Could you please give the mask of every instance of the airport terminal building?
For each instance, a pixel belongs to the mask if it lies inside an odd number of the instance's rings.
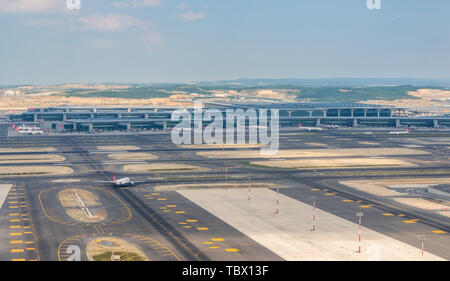
[[[213,109],[218,109],[225,113],[228,109],[241,110],[253,109],[257,111],[264,109],[278,109],[280,127],[290,127],[309,126],[318,127],[330,125],[344,127],[384,127],[389,128],[412,127],[450,127],[450,116],[419,116],[406,109],[396,107],[356,103],[330,103],[322,102],[282,103],[252,102],[223,102],[211,101],[204,103],[204,108]],[[92,132],[110,130],[159,130],[171,128],[179,122],[171,120],[172,112],[181,108],[159,107],[65,107],[32,108],[19,114],[10,114],[8,118],[10,123],[23,124],[39,126],[45,131],[59,132],[68,131]],[[184,111],[193,112],[194,108],[185,108]]]

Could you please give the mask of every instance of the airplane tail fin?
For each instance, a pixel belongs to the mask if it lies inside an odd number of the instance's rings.
[[[112,174],[113,178],[114,183],[116,181],[116,177],[115,177],[114,173]]]

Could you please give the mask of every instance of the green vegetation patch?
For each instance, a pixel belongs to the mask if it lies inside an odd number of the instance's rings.
[[[145,259],[141,256],[135,253],[129,252],[114,252],[108,251],[101,254],[93,256],[94,260],[97,261],[111,261],[111,256],[114,255],[120,255],[120,260],[123,261],[145,261]]]

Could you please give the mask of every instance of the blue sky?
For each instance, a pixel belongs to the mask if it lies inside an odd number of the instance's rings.
[[[344,77],[389,77],[450,78],[450,0],[381,0],[382,10],[368,10],[365,0],[235,0],[81,0],[81,10],[67,10],[66,0],[0,0],[0,84],[47,84],[81,82],[86,83],[109,82],[179,82],[247,78],[321,78]]]

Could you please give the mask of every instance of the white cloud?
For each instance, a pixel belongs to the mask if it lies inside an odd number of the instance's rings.
[[[129,1],[114,2],[113,5],[114,7],[119,8],[124,8],[129,7],[133,8],[144,7],[158,7],[162,5],[161,1],[159,0],[127,0]]]
[[[203,12],[197,12],[197,13],[189,11],[190,12],[181,13],[177,15],[177,17],[185,21],[192,21],[202,19],[206,16],[205,15]]]
[[[185,3],[183,2],[181,2],[177,7],[178,10],[185,10],[187,7]]]
[[[66,9],[66,2],[61,0],[0,0],[0,13],[30,13],[49,12],[58,10],[62,10]]]
[[[131,16],[118,14],[100,14],[94,15],[85,16],[78,18],[78,22],[84,24],[83,28],[101,31],[121,31],[132,28],[141,29],[146,29],[155,25],[149,21],[143,21],[135,18]]]

